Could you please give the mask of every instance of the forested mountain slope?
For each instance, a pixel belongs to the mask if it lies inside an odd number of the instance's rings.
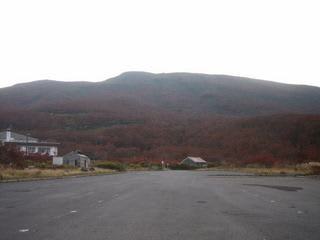
[[[0,89],[0,129],[12,126],[13,130],[44,139],[62,142],[61,153],[80,148],[94,159],[102,159],[106,158],[128,160],[178,160],[188,155],[200,156],[208,160],[240,165],[253,159],[267,158],[275,162],[290,163],[320,160],[320,87],[292,85],[232,76],[183,73],[155,74],[143,72],[128,72],[108,80],[96,83],[88,82],[64,82],[45,80],[21,84],[6,88]]]

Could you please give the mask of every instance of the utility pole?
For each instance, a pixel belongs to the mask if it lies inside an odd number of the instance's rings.
[[[30,134],[28,133],[27,132],[26,139],[26,148],[25,151],[27,157],[28,155],[28,142],[29,138],[28,140]]]

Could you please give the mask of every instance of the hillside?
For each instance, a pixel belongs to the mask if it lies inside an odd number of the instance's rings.
[[[282,163],[292,163],[308,161],[318,161],[320,157],[320,88],[308,86],[291,85],[253,79],[221,75],[213,75],[182,73],[156,74],[141,72],[128,72],[102,82],[63,82],[46,80],[16,85],[11,87],[0,89],[0,129],[12,126],[14,130],[47,140],[54,140],[62,143],[60,150],[62,154],[70,150],[81,149],[94,159],[110,158],[131,161],[141,161],[166,159],[171,161],[180,159],[188,155],[201,156],[211,161],[220,161],[226,164],[240,165],[251,159],[264,157]]]
[[[259,80],[221,75],[213,75],[182,73],[156,74],[140,72],[127,72],[106,81],[96,83],[82,82],[63,82],[47,80],[21,84],[0,90],[0,100],[2,108],[6,107],[25,109],[36,109],[42,111],[58,111],[62,112],[66,109],[80,112],[79,105],[85,106],[87,102],[91,106],[84,111],[105,111],[104,107],[109,104],[117,104],[118,101],[127,103],[130,107],[139,109],[141,105],[162,110],[192,114],[206,113],[233,116],[250,116],[281,113],[320,113],[320,88],[308,86],[291,85]]]

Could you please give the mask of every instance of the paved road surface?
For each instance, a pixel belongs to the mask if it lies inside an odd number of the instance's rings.
[[[237,239],[252,240],[287,239],[292,240],[299,239],[320,240],[320,179],[310,178],[277,177],[229,176],[218,176],[222,172],[192,171],[168,171],[164,172],[131,172],[115,175],[13,183],[0,183],[0,240],[24,239],[41,240],[51,239],[68,240],[76,239],[81,240],[109,239],[116,240],[155,240],[164,239],[168,240]],[[228,171],[224,174],[233,174]]]

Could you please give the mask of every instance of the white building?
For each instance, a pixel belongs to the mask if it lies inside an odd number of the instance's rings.
[[[81,151],[77,150],[75,151],[73,151],[66,154],[62,157],[56,157],[58,156],[53,157],[53,165],[63,165],[63,164],[67,165],[71,165],[82,168],[86,168],[86,169],[90,167],[90,162],[91,162],[90,158],[82,153]]]
[[[67,153],[63,157],[63,163],[65,164],[72,165],[83,168],[88,168],[90,165],[90,158],[82,153],[82,152],[78,150]]]
[[[58,154],[58,147],[59,143],[53,142],[44,142],[40,141],[36,138],[31,137],[27,135],[24,135],[12,132],[9,128],[5,131],[0,132],[0,140],[1,144],[9,145],[11,146],[15,146],[17,150],[26,153],[24,154],[35,153],[47,154],[51,156],[57,156]]]
[[[199,167],[207,167],[207,161],[206,161],[199,157],[188,157],[181,161],[181,164],[185,164],[190,166]]]

